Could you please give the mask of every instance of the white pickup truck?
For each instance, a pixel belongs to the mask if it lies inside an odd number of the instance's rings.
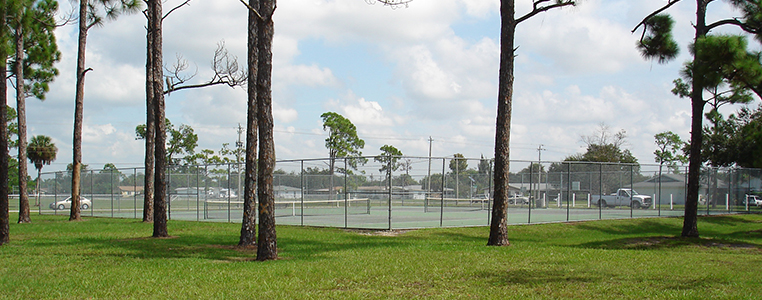
[[[607,195],[599,196],[601,195],[591,195],[591,201],[600,207],[628,206],[635,209],[642,208],[649,208],[652,204],[652,196],[642,195],[631,189],[622,188],[617,190],[617,192]]]

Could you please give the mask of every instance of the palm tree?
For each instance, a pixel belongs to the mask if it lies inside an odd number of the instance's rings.
[[[39,206],[40,180],[40,175],[43,165],[48,165],[56,159],[57,151],[58,149],[52,141],[50,137],[42,135],[33,136],[27,147],[27,156],[30,162],[34,164],[37,171],[37,181],[36,179],[37,194],[36,205]]]

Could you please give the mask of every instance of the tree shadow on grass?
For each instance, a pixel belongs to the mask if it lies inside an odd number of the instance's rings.
[[[699,217],[699,222],[707,223],[715,225],[734,226],[740,224],[746,224],[759,223],[761,221],[751,220],[744,218],[740,215],[712,215],[708,216],[703,216]]]
[[[367,249],[387,248],[393,249],[407,245],[400,237],[374,236],[367,236],[356,234],[347,233],[341,235],[339,239],[327,240],[323,240],[299,236],[279,237],[278,240],[279,245],[284,245],[279,249],[290,258],[297,258],[301,260],[333,259],[334,257],[329,255],[329,253],[343,251],[361,251]]]
[[[585,230],[596,231],[610,235],[634,234],[663,236],[666,235],[674,235],[675,233],[679,233],[682,227],[675,224],[669,224],[656,219],[646,219],[636,222],[618,222],[614,221],[600,222],[585,222],[574,225],[578,228]]]
[[[482,243],[486,245],[488,238],[487,236],[475,231],[470,232],[456,231],[441,231],[430,235],[436,236],[450,242],[461,243]]]
[[[72,237],[31,241],[30,246],[44,248],[56,248],[60,247],[72,249],[82,255],[95,256],[131,257],[142,259],[169,259],[192,258],[204,259],[227,262],[247,261],[256,260],[256,247],[243,248],[237,246],[238,237],[231,236],[230,232],[207,234],[197,234],[185,232],[168,238],[158,238],[146,237],[119,239],[106,236],[98,237]],[[332,237],[324,240],[300,230],[298,234],[285,235],[278,238],[280,257],[286,259],[297,258],[301,260],[320,259],[325,259],[330,252],[356,250],[387,247],[387,248],[401,247],[406,242],[400,239],[380,236],[364,236],[356,234],[337,232],[320,235]]]
[[[73,249],[83,255],[92,256],[132,257],[142,259],[196,258],[227,261],[245,260],[256,257],[256,250],[237,247],[232,241],[229,245],[224,244],[225,240],[216,237],[188,234],[184,234],[180,236],[165,238],[157,238],[147,237],[123,239],[104,237],[82,237],[52,240],[38,241],[33,242],[34,247],[63,247]]]
[[[688,238],[669,236],[647,236],[649,237],[626,238],[590,242],[572,246],[575,247],[593,249],[622,250],[653,250],[691,247],[731,249],[747,249],[757,251],[762,250],[762,245],[734,240],[715,238]]]
[[[583,294],[575,295],[549,295],[552,291],[537,288],[561,285],[575,285],[582,289],[589,285],[601,285],[605,286],[626,284],[635,285],[639,284],[639,279],[630,278],[614,271],[604,272],[600,271],[576,270],[572,271],[560,268],[548,270],[533,269],[521,269],[479,272],[474,275],[491,286],[523,286],[533,288],[534,291],[542,293],[542,298],[580,298]],[[667,281],[655,282],[650,288],[666,291],[692,291],[705,288],[707,283],[702,280],[694,278],[673,278]],[[612,294],[605,295],[601,298],[630,298],[624,295],[611,290]],[[631,288],[639,288],[635,286]],[[563,293],[563,289],[559,291]]]
[[[579,271],[571,272],[562,269],[544,270],[532,269],[520,269],[500,271],[486,271],[477,273],[476,276],[484,280],[491,285],[516,285],[539,286],[553,283],[580,284],[598,282],[610,277],[612,277],[606,274],[588,272],[583,270]]]
[[[599,249],[625,249],[638,250],[675,248],[689,246],[695,246],[711,248],[725,248],[762,249],[762,230],[748,230],[748,223],[757,223],[737,216],[712,216],[710,217],[700,217],[699,222],[699,230],[703,238],[684,238],[679,236],[682,230],[682,223],[666,222],[662,219],[646,219],[635,222],[598,222],[582,223],[575,225],[580,229],[604,233],[608,236],[623,236],[620,238],[610,239],[587,242],[571,246],[576,247]],[[742,230],[731,230],[738,225],[744,225]],[[712,224],[709,226],[702,226],[702,224]]]

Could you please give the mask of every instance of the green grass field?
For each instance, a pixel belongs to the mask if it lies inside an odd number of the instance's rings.
[[[381,299],[392,298],[481,299],[573,298],[582,299],[687,299],[706,298],[734,299],[762,299],[762,214],[702,217],[699,222],[702,239],[678,239],[682,218],[611,220],[557,224],[509,226],[511,247],[486,247],[488,227],[429,229],[400,232],[359,232],[338,229],[278,226],[279,261],[256,262],[254,249],[236,249],[240,228],[238,224],[170,221],[168,239],[149,239],[153,225],[125,219],[91,218],[75,223],[66,221],[66,217],[33,215],[33,224],[11,224],[11,242],[0,248],[0,298],[7,299],[253,299]]]

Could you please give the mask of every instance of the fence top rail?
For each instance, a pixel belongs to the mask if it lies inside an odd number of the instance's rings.
[[[510,160],[511,164],[548,164],[571,165],[590,165],[632,167],[638,167],[642,169],[657,168],[660,164],[651,163],[647,164],[635,163],[601,162],[575,161],[554,161]],[[106,169],[94,169],[82,170],[82,174],[91,174],[106,175],[110,173],[115,173],[131,175],[127,173],[140,173],[137,175],[144,175],[141,171],[145,167],[130,167],[126,168]],[[187,168],[200,170],[211,168],[224,168],[236,166],[244,162],[229,162],[231,163],[188,165],[171,165],[167,168]],[[452,160],[454,159],[472,161],[483,160],[489,160],[492,164],[495,158],[456,158],[451,156],[447,157],[401,156],[393,156],[398,159],[433,160]],[[701,170],[709,170],[729,172],[737,171],[760,172],[762,175],[762,169],[747,168],[732,166],[734,167],[716,167],[704,166]],[[282,163],[315,162],[326,162],[331,160],[331,158],[316,158],[294,159],[277,160],[275,164]],[[355,159],[366,159],[371,160],[379,156],[350,156],[333,158],[339,161]],[[52,175],[59,176],[72,173],[68,170],[41,172],[40,175],[48,176]],[[687,169],[686,165],[681,165],[676,168],[683,169]]]

